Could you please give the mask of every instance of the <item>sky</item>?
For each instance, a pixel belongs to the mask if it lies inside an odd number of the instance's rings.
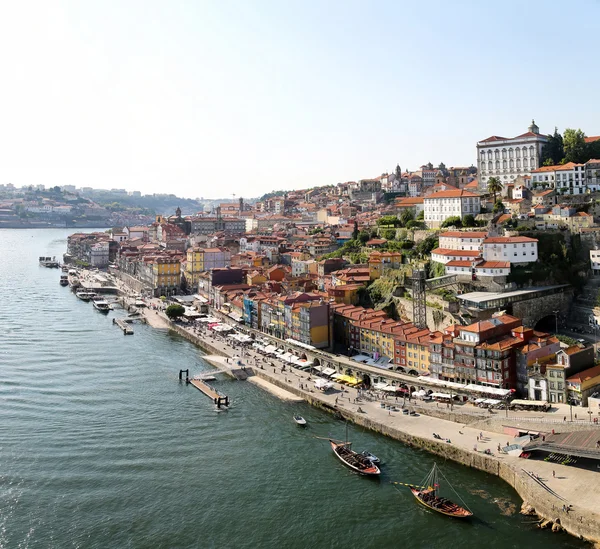
[[[0,2],[0,182],[17,185],[68,185],[137,190],[146,193],[172,193],[189,198],[254,197],[273,190],[304,188],[372,177],[396,168],[415,169],[426,162],[458,166],[476,164],[476,142],[491,135],[514,136],[525,132],[533,117],[543,133],[579,127],[588,135],[600,135],[600,72],[598,66],[600,23],[600,0],[454,1],[257,0],[171,1],[144,0],[8,1]]]

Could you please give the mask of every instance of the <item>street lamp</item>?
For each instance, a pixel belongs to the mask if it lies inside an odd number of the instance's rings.
[[[573,406],[572,398],[569,398],[568,403],[569,401],[570,411],[570,420],[571,422],[573,421],[572,404]]]

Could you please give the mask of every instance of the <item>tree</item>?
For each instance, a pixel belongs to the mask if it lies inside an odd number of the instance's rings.
[[[555,126],[555,131],[553,135],[548,135],[548,141],[544,146],[542,150],[541,161],[542,165],[547,166],[559,164],[565,156],[564,149],[563,138]]]
[[[357,240],[358,238],[359,233],[358,224],[356,220],[354,222],[354,226],[353,230],[352,237],[353,240]]]
[[[390,240],[394,240],[396,236],[396,232],[395,229],[387,229],[383,231],[382,232],[382,237],[387,240],[390,241]]]
[[[430,254],[433,249],[437,248],[439,243],[438,239],[434,234],[421,241],[416,245],[415,249],[417,253],[422,256],[426,256]]]
[[[402,212],[399,217],[400,224],[405,227],[409,222],[414,220],[414,213],[413,209],[405,208]]]
[[[499,200],[495,202],[492,212],[495,214],[497,213],[504,212],[505,208],[505,207],[502,201],[500,200]]]
[[[502,191],[503,186],[499,179],[495,177],[490,177],[488,181],[487,188],[488,192],[493,194],[493,198],[495,204],[496,202],[496,195]]]
[[[182,305],[178,304],[172,304],[167,307],[165,312],[167,316],[170,320],[174,320],[180,317],[185,313],[185,309]]]
[[[370,235],[369,232],[362,230],[358,235],[358,241],[363,244],[364,244],[370,239]]]
[[[463,219],[463,226],[466,227],[475,227],[477,224],[473,215],[471,214],[466,214]]]
[[[391,226],[395,227],[399,225],[400,225],[400,221],[397,216],[391,215],[386,215],[388,216],[383,216],[377,220],[377,225],[382,226]]]
[[[452,227],[452,226],[457,227],[462,227],[462,220],[460,216],[450,216],[443,221],[441,225],[441,228]]]
[[[563,140],[564,146],[564,158],[565,162],[583,163],[590,159],[586,157],[586,151],[585,134],[581,129],[573,130],[575,129],[566,128],[564,134]]]

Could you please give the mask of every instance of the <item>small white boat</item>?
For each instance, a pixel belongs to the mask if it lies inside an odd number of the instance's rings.
[[[380,459],[378,457],[371,453],[365,450],[366,451],[364,451],[360,453],[370,461],[375,464],[379,464],[380,463]]]
[[[307,421],[301,416],[297,415],[294,415],[293,418],[296,423],[297,424],[301,426],[305,426],[307,425]]]

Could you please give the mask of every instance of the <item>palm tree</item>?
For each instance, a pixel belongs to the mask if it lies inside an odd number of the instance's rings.
[[[503,186],[499,179],[495,177],[490,177],[488,181],[487,188],[488,193],[493,193],[494,199],[494,205],[496,202],[496,195],[502,191]]]

